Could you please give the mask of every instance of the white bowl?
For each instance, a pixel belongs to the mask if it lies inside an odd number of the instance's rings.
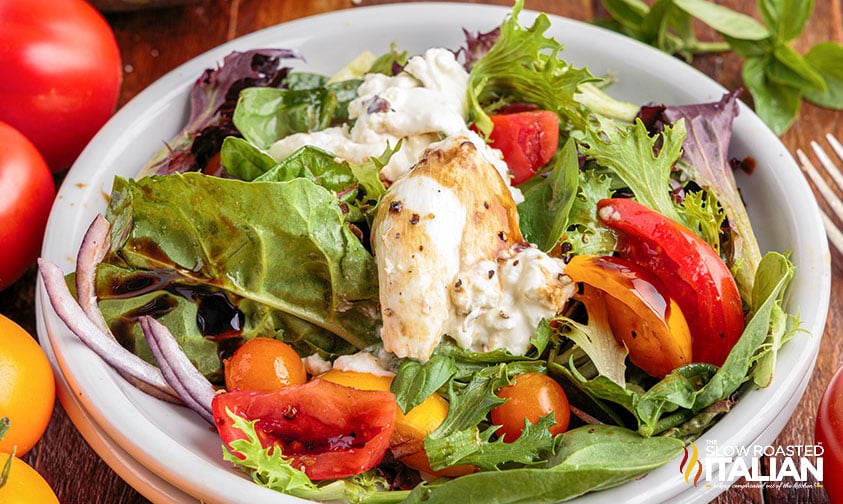
[[[83,152],[62,185],[46,231],[42,255],[71,272],[82,235],[95,214],[104,210],[114,175],[131,177],[187,120],[189,87],[205,69],[216,66],[230,51],[264,47],[298,48],[307,58],[306,69],[330,75],[366,48],[377,54],[387,50],[392,42],[414,54],[433,46],[456,48],[463,44],[462,28],[486,32],[499,24],[509,12],[508,8],[463,4],[415,3],[352,9],[290,22],[242,37],[199,56],[164,76],[120,110]],[[219,436],[191,411],[153,399],[127,384],[65,328],[39,290],[38,307],[40,336],[51,345],[50,356],[61,377],[63,403],[87,439],[108,463],[150,499],[162,501],[185,495],[208,502],[246,503],[293,502],[297,499],[260,488],[222,462]],[[815,199],[788,151],[751,111],[743,105],[735,123],[731,154],[738,158],[753,156],[758,166],[753,175],[737,175],[762,250],[789,252],[797,268],[786,309],[799,315],[808,334],[800,334],[782,349],[771,387],[749,393],[696,444],[715,443],[719,446],[765,446],[773,441],[791,415],[811,375],[826,318],[830,286],[830,255]],[[581,22],[551,16],[550,34],[567,46],[562,57],[599,75],[610,72],[620,80],[609,91],[616,97],[637,103],[681,104],[719,100],[725,89],[688,65],[644,45]],[[729,482],[694,486],[684,482],[677,459],[637,481],[580,498],[584,502],[611,501],[619,502],[708,501],[727,487]],[[523,12],[521,24],[530,24],[535,13]]]

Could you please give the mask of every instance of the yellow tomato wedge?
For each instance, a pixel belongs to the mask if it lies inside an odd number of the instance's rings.
[[[663,377],[677,367],[692,362],[692,347],[690,331],[684,315],[676,302],[668,296],[659,279],[648,271],[630,262],[619,258],[587,255],[580,255],[572,258],[564,271],[576,282],[580,282],[603,292],[610,325],[616,338],[628,347],[630,361],[651,376]]]

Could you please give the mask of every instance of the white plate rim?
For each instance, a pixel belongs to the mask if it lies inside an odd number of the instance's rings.
[[[508,8],[476,4],[413,3],[350,9],[302,19],[265,29],[224,44],[176,68],[141,93],[116,114],[82,154],[61,188],[50,220],[42,255],[66,268],[72,269],[72,256],[81,234],[77,233],[69,242],[58,230],[67,225],[68,211],[91,213],[90,204],[100,204],[90,197],[81,207],[74,199],[74,192],[106,192],[111,183],[90,168],[99,165],[114,166],[117,155],[131,149],[127,139],[115,134],[116,129],[146,114],[158,114],[158,107],[182,103],[192,81],[206,68],[214,65],[232,50],[266,46],[267,41],[313,42],[311,32],[323,33],[329,25],[340,31],[366,24],[369,17],[376,18],[382,23],[404,19],[419,25],[435,18],[459,21],[472,29],[489,29],[509,12]],[[206,501],[213,502],[228,492],[250,502],[261,502],[264,498],[278,500],[280,496],[273,492],[265,492],[233,472],[212,481],[193,475],[204,470],[216,471],[218,466],[175,447],[161,446],[161,439],[142,443],[117,423],[125,421],[148,428],[155,427],[135,405],[144,400],[109,369],[103,369],[97,358],[70,335],[49,307],[41,303],[36,307],[44,313],[46,335],[56,350],[55,363],[93,421],[124,450],[146,468],[165,480]],[[807,350],[799,353],[783,351],[782,359],[809,375],[812,371],[825,321],[830,287],[830,257],[815,201],[804,179],[794,177],[791,168],[775,183],[809,199],[799,216],[799,226],[816,239],[806,246],[794,248],[794,257],[803,257],[802,272],[810,270],[821,282],[811,288],[818,301],[805,328],[813,335]],[[616,44],[631,55],[639,54],[674,69],[676,62],[649,47],[581,22],[550,15],[555,30],[600,36],[589,43],[599,45]],[[583,497],[585,501],[637,496],[648,501],[670,499],[689,489],[676,484],[652,485],[653,479],[669,468],[664,467],[645,478],[618,488]],[[736,122],[736,132],[763,138],[776,152],[782,163],[795,166],[793,159],[776,137],[743,105],[741,115]],[[707,434],[723,442],[751,444],[768,428],[771,422],[748,422],[738,431],[741,435],[727,435],[728,416]],[[697,100],[717,100],[725,90],[693,68],[683,65],[677,76],[679,86],[690,85],[705,92]],[[761,410],[771,403],[771,388],[744,398],[737,408]],[[780,388],[774,383],[776,397],[789,397],[800,392],[801,380],[792,380]],[[161,453],[178,457],[178,463],[165,462],[159,459]],[[188,474],[175,470],[173,466],[194,468]],[[523,24],[534,14],[526,12],[521,15]],[[459,32],[452,39],[459,41]]]

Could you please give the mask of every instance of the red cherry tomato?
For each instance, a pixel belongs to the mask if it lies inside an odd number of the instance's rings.
[[[840,477],[843,472],[843,366],[836,371],[829,383],[821,399],[817,413],[815,431],[815,441],[823,446],[824,475],[823,486],[832,503],[843,502],[843,481]]]
[[[0,261],[0,290],[4,289],[17,280],[34,261],[40,249],[46,224],[56,193],[55,184],[52,175],[43,158],[27,138],[7,124],[0,122],[0,193],[0,244],[2,244],[2,253]]]
[[[596,298],[599,294],[586,289],[583,294],[583,300],[588,310],[589,303],[602,302],[606,307],[609,324],[616,339],[623,342],[629,350],[629,358],[633,363],[651,376],[662,377],[678,367],[692,362],[692,345],[691,334],[683,312],[675,301],[668,295],[662,282],[649,271],[633,263],[619,258],[581,255],[572,258],[564,271],[576,282],[581,282],[602,292],[602,297]]]
[[[380,462],[389,446],[395,423],[396,406],[395,397],[391,392],[352,388],[315,378],[304,385],[294,385],[272,392],[244,391],[240,390],[222,393],[215,396],[212,403],[213,414],[221,438],[229,446],[232,441],[246,438],[226,413],[226,409],[247,420],[257,420],[255,428],[264,447],[277,446],[286,457],[292,459],[294,467],[303,470],[313,481],[351,476],[375,467]]]
[[[500,150],[506,163],[513,174],[512,184],[517,185],[525,181],[534,175],[538,169],[548,163],[555,153],[558,147],[559,135],[558,119],[555,113],[549,111],[536,110],[490,116],[494,127],[489,137],[491,146]]]
[[[500,397],[509,400],[491,410],[491,419],[493,424],[502,426],[497,432],[499,436],[503,436],[504,442],[513,442],[520,436],[525,427],[525,419],[535,425],[541,418],[552,413],[556,423],[549,428],[551,434],[556,435],[566,431],[570,420],[570,407],[566,394],[560,385],[550,377],[542,373],[524,373],[514,377],[511,384],[500,388],[495,394]]]
[[[0,81],[0,120],[7,122],[29,138],[42,154],[53,171],[60,171],[70,166],[88,142],[112,114],[117,102],[122,72],[120,53],[112,30],[101,14],[85,0],[6,0],[0,3],[0,24],[3,34],[0,40],[0,66],[3,70],[3,77]]]
[[[661,279],[668,293],[679,304],[691,330],[694,360],[721,366],[746,327],[742,302],[736,283],[727,266],[713,249],[695,233],[665,216],[631,199],[605,199],[598,202],[598,216],[600,221],[617,232],[619,255],[648,269]]]
[[[290,385],[299,385],[307,382],[307,375],[300,357],[291,346],[277,339],[264,337],[256,337],[247,341],[237,349],[230,359],[224,359],[224,370],[226,389],[231,390],[238,389],[260,391],[268,391],[277,390]]]

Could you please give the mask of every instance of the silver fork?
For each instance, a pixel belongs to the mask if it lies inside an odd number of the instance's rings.
[[[843,201],[820,173],[805,153],[801,149],[797,149],[796,154],[803,170],[811,180],[816,188],[828,205],[834,215],[843,223]],[[818,142],[812,141],[810,145],[812,150],[827,174],[829,175],[837,189],[843,191],[843,176],[840,169]],[[841,253],[843,253],[843,233],[830,216],[823,211],[822,217],[830,243]],[[840,161],[843,161],[843,145],[831,134],[826,134],[825,138]]]

